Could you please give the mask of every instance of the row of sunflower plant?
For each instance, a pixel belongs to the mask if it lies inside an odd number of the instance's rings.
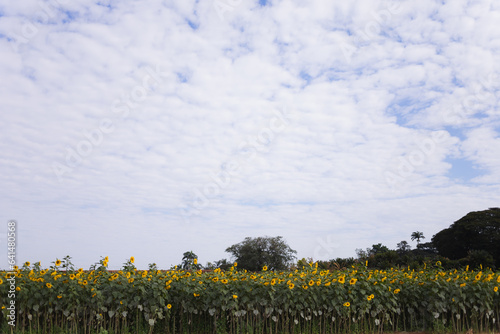
[[[292,333],[331,333],[427,330],[442,330],[461,332],[471,329],[479,331],[500,331],[500,274],[488,269],[443,270],[439,262],[427,269],[397,268],[389,270],[372,270],[362,265],[337,271],[321,270],[313,262],[300,270],[279,272],[269,271],[264,267],[261,272],[249,272],[237,269],[236,263],[227,271],[218,270],[210,271],[158,270],[154,264],[147,270],[138,270],[134,265],[134,257],[130,258],[119,271],[108,271],[108,257],[102,259],[88,270],[75,269],[68,258],[56,261],[48,268],[42,268],[40,263],[27,263],[11,272],[0,272],[0,300],[3,316],[0,322],[0,330],[36,333]],[[7,295],[9,287],[6,283],[14,274],[16,283],[16,327],[10,327]]]

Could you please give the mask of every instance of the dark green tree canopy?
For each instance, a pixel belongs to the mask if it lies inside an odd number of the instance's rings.
[[[500,266],[500,208],[491,208],[488,210],[471,212],[451,225],[450,227],[439,232],[432,237],[432,243],[438,251],[440,255],[453,259],[457,259],[466,258],[473,251],[484,251],[492,256],[497,267]]]
[[[253,238],[247,237],[241,242],[231,246],[226,249],[226,252],[230,253],[238,264],[238,268],[242,269],[246,269],[250,271],[260,271],[265,266],[267,266],[269,270],[284,270],[288,268],[291,263],[295,258],[296,251],[290,248],[286,243],[281,236],[275,237],[266,237]]]
[[[423,232],[417,231],[416,231],[411,234],[411,239],[412,241],[417,240],[417,244],[421,243],[420,242],[420,239],[425,239],[425,235],[424,237]]]

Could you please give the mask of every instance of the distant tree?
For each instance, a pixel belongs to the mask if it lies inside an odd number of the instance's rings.
[[[422,243],[418,244],[416,250],[415,250],[417,254],[430,256],[434,255],[438,253],[433,243],[431,242],[425,242],[427,243]]]
[[[233,263],[229,262],[226,258],[219,260],[214,263],[215,268],[218,268],[223,270],[227,270],[232,267]]]
[[[247,237],[241,242],[231,246],[226,249],[226,252],[230,253],[238,264],[238,268],[245,269],[252,271],[259,271],[265,266],[267,266],[269,270],[286,270],[295,258],[296,251],[290,248],[282,238],[281,235],[277,237],[261,237],[253,238]]]
[[[183,253],[183,255],[182,262],[180,266],[182,269],[187,270],[199,269],[201,267],[200,266],[197,262],[197,256],[194,252],[190,251]]]
[[[370,248],[365,249],[367,250],[360,249],[362,248],[359,248],[355,249],[355,250],[357,257],[357,259],[361,261],[366,261],[366,260],[369,256]]]
[[[380,243],[372,245],[372,247],[369,251],[369,255],[374,255],[387,252],[389,251],[389,248],[385,246]]]
[[[403,254],[411,250],[411,246],[408,243],[408,242],[404,240],[397,244],[397,251],[401,254]]]
[[[500,267],[500,208],[491,208],[483,211],[471,212],[457,221],[453,223],[450,227],[439,232],[433,236],[432,242],[441,256],[447,257],[453,260],[467,258],[476,260],[482,257],[489,262],[489,258],[484,252],[476,253],[470,253],[473,251],[485,251],[492,257],[497,267]]]
[[[425,237],[423,233],[423,232],[418,231],[411,233],[411,239],[412,241],[417,240],[417,244],[419,244],[421,239],[425,239]]]

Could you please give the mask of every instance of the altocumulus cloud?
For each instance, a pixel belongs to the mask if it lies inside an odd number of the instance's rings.
[[[418,229],[429,238],[468,212],[498,206],[500,170],[499,66],[496,58],[500,33],[497,28],[500,6],[489,1],[414,2],[358,0],[353,2],[227,1],[102,1],[95,3],[55,0],[38,2],[33,0],[0,5],[0,105],[0,154],[1,220],[17,219],[19,228],[18,261],[42,261],[43,266],[69,253],[79,266],[86,267],[108,254],[111,267],[118,268],[132,254],[140,268],[153,261],[165,269],[179,262],[184,251],[193,250],[203,263],[225,257],[224,249],[248,236],[282,235],[301,257],[328,258],[354,256],[354,250],[380,242],[392,247]]]

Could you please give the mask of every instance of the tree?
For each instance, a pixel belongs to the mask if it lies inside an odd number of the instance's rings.
[[[404,240],[397,244],[398,253],[403,254],[411,250],[411,247],[408,243],[408,242]]]
[[[238,268],[245,269],[252,271],[259,271],[265,266],[267,266],[269,270],[284,270],[288,268],[291,263],[296,257],[295,255],[297,252],[288,246],[281,236],[275,237],[266,237],[253,238],[247,237],[241,242],[231,246],[226,249],[226,252],[230,253],[238,264]]]
[[[387,252],[389,251],[389,248],[387,246],[383,245],[380,243],[372,245],[372,248],[368,250],[369,255],[375,255]]]
[[[423,233],[423,232],[418,231],[411,233],[411,239],[412,241],[417,240],[417,244],[421,243],[420,242],[420,239],[425,239],[425,237]]]
[[[471,212],[454,223],[448,228],[441,231],[432,237],[432,243],[436,248],[440,255],[453,259],[471,258],[471,253],[473,258],[483,257],[488,259],[488,257],[484,252],[476,253],[471,251],[485,251],[493,257],[496,267],[500,266],[500,208],[489,208],[491,209],[481,211]]]
[[[190,251],[183,253],[183,255],[182,262],[180,266],[182,269],[186,270],[199,269],[200,267],[201,266],[197,264],[197,256],[194,252]]]

